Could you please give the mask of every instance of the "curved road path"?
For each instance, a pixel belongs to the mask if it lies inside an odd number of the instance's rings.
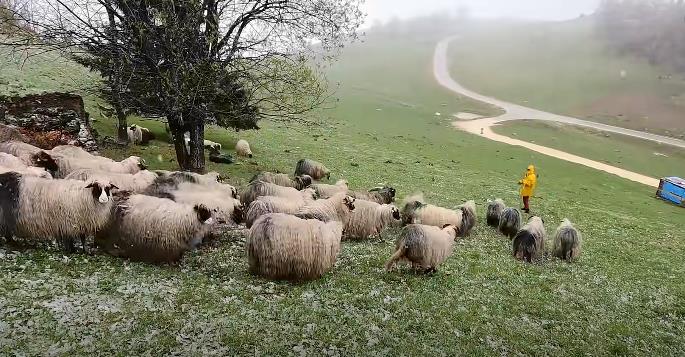
[[[658,186],[659,181],[657,179],[584,158],[564,152],[497,134],[491,130],[491,126],[504,121],[527,119],[552,121],[592,128],[599,130],[606,131],[685,148],[685,141],[677,139],[639,131],[612,126],[546,112],[511,103],[477,93],[464,87],[452,78],[449,71],[447,51],[449,43],[456,37],[452,37],[441,40],[436,46],[433,65],[434,75],[438,83],[450,90],[457,93],[501,108],[506,112],[498,117],[472,120],[468,121],[457,121],[453,124],[458,128],[478,135],[483,130],[483,136],[493,140],[524,147],[540,153],[576,163],[607,172],[641,183],[654,187]]]

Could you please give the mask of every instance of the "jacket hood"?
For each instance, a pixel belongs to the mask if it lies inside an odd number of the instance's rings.
[[[529,165],[527,168],[527,172],[535,174],[535,169],[534,165]]]

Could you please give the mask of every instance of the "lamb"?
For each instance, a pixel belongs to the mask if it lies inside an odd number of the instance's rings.
[[[339,193],[329,198],[313,201],[302,207],[295,213],[295,216],[305,219],[317,219],[326,222],[334,220],[342,222],[344,226],[348,223],[351,213],[355,208],[355,199],[345,193]]]
[[[103,182],[108,180],[122,191],[130,191],[135,193],[139,193],[145,190],[157,179],[158,175],[151,171],[143,170],[135,174],[117,173],[106,172],[93,169],[78,169],[66,176],[65,179],[79,180],[88,182],[97,181]]]
[[[526,262],[533,262],[542,258],[544,251],[544,246],[546,234],[543,221],[539,216],[534,216],[529,219],[527,224],[517,233],[513,240],[513,255],[516,259],[525,261]]]
[[[350,195],[358,199],[366,200],[375,202],[381,204],[389,204],[393,202],[395,197],[396,191],[393,187],[385,186],[383,187],[373,188],[367,192],[359,191],[355,191],[350,193]]]
[[[434,226],[418,224],[411,224],[404,227],[399,238],[396,242],[395,247],[396,251],[386,263],[385,267],[387,271],[391,271],[395,263],[401,260],[406,260],[412,263],[412,269],[420,269],[426,272],[436,272],[438,266],[448,258],[453,252],[454,241],[459,233],[458,227],[451,225],[445,225],[442,229]]]
[[[309,175],[295,176],[292,180],[287,174],[266,172],[261,172],[253,177],[249,182],[259,181],[271,183],[281,186],[288,187],[292,187],[297,189],[302,190],[309,187],[312,183],[312,179]]]
[[[316,161],[307,159],[302,159],[297,162],[294,176],[306,175],[304,174],[311,176],[315,180],[320,180],[324,178],[330,179],[330,171],[322,164]]]
[[[32,145],[17,141],[0,142],[0,152],[6,153],[14,156],[18,158],[27,166],[33,166],[46,169],[54,177],[59,168],[52,156],[43,150]]]
[[[27,166],[22,160],[12,155],[0,151],[0,173],[14,171],[12,172],[17,172],[27,176],[41,177],[42,178],[50,179],[53,177],[43,168],[35,167],[31,166]]]
[[[317,194],[319,198],[328,198],[338,193],[344,193],[348,194],[349,192],[348,182],[346,180],[342,179],[337,181],[335,185],[324,184],[320,183],[314,184],[311,186]]]
[[[152,140],[156,138],[154,134],[148,129],[144,127],[140,126],[136,124],[131,124],[127,129],[128,138],[130,142],[139,145],[146,145]]]
[[[300,191],[294,188],[288,187],[284,187],[270,183],[256,181],[249,184],[241,194],[240,196],[243,203],[248,206],[258,197],[263,196],[275,196],[301,200],[310,200],[316,197],[314,190],[310,188]]]
[[[320,277],[333,268],[339,252],[343,226],[339,221],[323,222],[313,219],[303,219],[290,215],[279,213],[262,215],[252,226],[249,232],[246,245],[250,273],[277,280],[312,280]]]
[[[508,207],[503,210],[500,216],[498,228],[499,232],[511,239],[514,237],[519,230],[521,223],[521,214],[516,208]]]
[[[580,256],[581,250],[582,237],[580,233],[566,217],[559,226],[556,231],[553,244],[553,255],[560,259],[565,260],[570,262],[575,260]]]
[[[356,239],[362,239],[380,235],[383,229],[389,225],[400,220],[400,212],[398,208],[393,205],[385,204],[379,204],[374,202],[357,199],[355,201],[355,207],[349,219],[344,227],[345,238]]]
[[[135,194],[124,199],[117,204],[113,222],[96,237],[96,243],[111,255],[128,258],[132,260],[153,263],[169,263],[178,261],[186,251],[196,248],[211,231],[213,222],[212,212],[206,207],[202,205],[188,205],[174,202],[168,199]]]
[[[300,199],[296,199],[272,196],[260,196],[250,204],[245,215],[245,223],[247,228],[250,228],[257,219],[263,215],[270,213],[284,213],[294,215],[303,207],[308,203],[313,202],[313,198]]]
[[[249,143],[245,140],[241,139],[242,140],[238,140],[237,145],[236,143],[235,149],[237,156],[240,156],[252,158],[253,156]]]
[[[25,176],[12,172],[0,174],[0,231],[8,240],[13,236],[38,240],[56,239],[68,253],[74,251],[74,239],[78,237],[84,242],[86,237],[93,235],[106,226],[110,221],[114,207],[111,191],[117,187],[108,182],[95,182],[87,184],[76,180],[55,180]]]
[[[488,202],[486,217],[486,221],[487,225],[493,227],[497,228],[499,226],[500,218],[502,212],[506,207],[503,200],[499,199],[494,199],[496,200]]]

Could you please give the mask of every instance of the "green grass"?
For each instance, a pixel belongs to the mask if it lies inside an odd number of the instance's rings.
[[[685,341],[685,307],[683,210],[653,198],[653,189],[594,170],[452,130],[444,117],[435,117],[434,112],[476,111],[484,114],[493,109],[453,98],[434,83],[429,69],[434,38],[398,37],[370,37],[366,43],[351,47],[331,71],[331,79],[342,81],[337,108],[321,112],[322,125],[308,127],[287,123],[263,123],[263,130],[239,134],[250,141],[255,157],[232,165],[209,167],[230,175],[235,182],[243,182],[258,169],[291,171],[297,158],[310,157],[322,160],[335,173],[331,180],[344,176],[354,188],[372,187],[379,183],[393,184],[401,196],[420,190],[432,202],[452,208],[467,199],[476,199],[481,223],[486,199],[500,196],[512,205],[518,204],[516,180],[530,162],[537,164],[541,177],[532,210],[544,216],[550,232],[563,217],[570,217],[584,233],[584,252],[578,264],[567,264],[552,260],[536,266],[513,261],[508,241],[480,223],[472,236],[459,242],[453,255],[434,276],[415,275],[405,269],[387,274],[381,267],[392,252],[396,231],[387,232],[383,240],[344,244],[335,268],[320,280],[298,284],[271,282],[248,275],[243,236],[223,237],[218,244],[187,255],[178,266],[154,266],[129,262],[102,255],[64,257],[54,249],[34,249],[21,252],[0,251],[0,308],[0,353],[83,355],[87,354],[294,355],[499,355],[503,354],[562,355],[594,354],[678,355]],[[153,160],[159,152],[165,160],[155,167],[170,167],[171,148],[160,140],[150,147],[131,150]],[[229,146],[239,135],[213,128],[207,137]],[[112,133],[113,123],[102,120],[96,122],[101,133]],[[161,127],[146,121],[145,125],[161,133]],[[130,153],[107,151],[119,158]]]
[[[587,119],[640,130],[646,129],[676,136],[685,135],[685,124],[678,119],[651,120],[622,110],[627,108],[616,108],[617,103],[596,104],[620,97],[655,98],[648,101],[645,116],[657,116],[651,109],[668,112],[658,115],[671,115],[674,110],[685,110],[679,98],[685,93],[685,81],[682,76],[675,75],[671,80],[659,80],[658,76],[674,73],[670,69],[653,67],[645,61],[626,56],[620,56],[608,50],[595,31],[593,17],[566,22],[489,24],[485,26],[475,26],[451,43],[450,48],[452,75],[468,88],[504,100],[556,113],[582,117]],[[627,77],[621,80],[620,71],[626,69]]]
[[[503,123],[492,128],[496,133],[553,148],[650,176],[658,178],[662,177],[675,176],[685,177],[685,150],[672,146],[615,134],[610,134],[592,129],[565,125],[557,123],[534,121],[513,121]]]

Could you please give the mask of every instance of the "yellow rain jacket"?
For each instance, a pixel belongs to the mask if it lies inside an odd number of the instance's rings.
[[[523,179],[518,182],[522,185],[520,191],[521,197],[528,197],[532,196],[536,187],[537,179],[535,172],[535,168],[533,165],[529,165],[527,169]]]

